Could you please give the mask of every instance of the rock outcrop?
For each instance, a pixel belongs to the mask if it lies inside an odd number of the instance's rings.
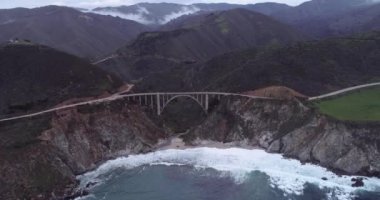
[[[313,109],[304,105],[298,101],[258,100],[230,99],[232,100],[222,102],[203,124],[190,131],[187,135],[183,136],[186,142],[196,145],[196,141],[205,139],[223,142],[241,141],[245,145],[257,146],[265,149],[269,152],[281,153],[288,157],[296,158],[304,162],[309,162],[316,163],[341,173],[348,174],[376,176],[380,176],[380,123],[359,123],[338,121],[319,114]]]
[[[138,106],[127,105],[122,101],[117,101],[109,104],[103,104],[81,107],[57,112],[51,115],[47,115],[36,118],[15,122],[4,123],[0,124],[0,177],[0,199],[48,199],[68,195],[77,184],[75,176],[96,167],[100,163],[117,156],[150,151],[153,145],[157,143],[160,138],[168,137],[161,129],[156,126]]]

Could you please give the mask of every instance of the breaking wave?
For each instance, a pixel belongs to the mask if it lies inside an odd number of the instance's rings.
[[[303,193],[306,183],[315,184],[321,189],[330,188],[334,196],[330,193],[331,199],[351,199],[355,197],[355,193],[361,191],[375,192],[380,190],[380,179],[374,178],[363,177],[364,187],[358,188],[352,187],[352,176],[340,176],[320,166],[309,164],[303,164],[297,160],[287,159],[278,154],[270,154],[262,150],[252,150],[236,148],[225,149],[209,148],[193,148],[195,149],[177,150],[164,150],[146,154],[123,157],[106,162],[94,171],[85,174],[78,177],[82,185],[92,181],[102,181],[102,176],[115,170],[120,169],[131,169],[145,165],[188,165],[200,169],[211,168],[221,172],[226,175],[231,176],[237,184],[244,182],[248,174],[252,172],[257,171],[267,174],[270,178],[271,187],[280,189],[288,194],[299,195]]]

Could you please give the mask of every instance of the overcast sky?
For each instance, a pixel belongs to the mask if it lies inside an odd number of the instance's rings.
[[[224,2],[229,3],[244,4],[264,2],[268,2],[269,0],[0,0],[0,8],[28,7],[37,7],[47,5],[64,5],[73,7],[94,8],[92,7],[109,6],[128,5],[135,4],[141,2],[150,2],[154,3],[163,2],[169,2],[185,4],[198,3],[211,3]],[[274,2],[285,3],[289,5],[297,5],[307,0],[270,0],[270,1]]]

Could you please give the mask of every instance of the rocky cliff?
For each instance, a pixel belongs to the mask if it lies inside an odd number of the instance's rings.
[[[196,145],[198,140],[212,140],[224,142],[240,141],[243,145],[257,146],[261,147],[270,152],[281,153],[286,156],[298,159],[304,162],[312,162],[345,174],[380,176],[380,123],[364,124],[338,121],[318,114],[315,110],[296,101],[230,99],[223,102],[209,116],[203,124],[191,130],[187,135],[183,136],[186,142],[191,144]]]
[[[137,106],[125,105],[125,101],[117,101],[109,104],[103,104],[81,107],[62,111],[32,119],[26,119],[22,121],[4,123],[0,123],[0,199],[48,199],[63,196],[70,194],[77,183],[75,176],[92,169],[105,160],[118,156],[149,151],[153,145],[157,143],[159,138],[167,138],[166,134],[153,124],[141,109]]]
[[[77,184],[75,176],[94,168],[104,161],[118,156],[155,150],[160,140],[164,141],[173,135],[164,131],[154,123],[147,113],[141,107],[130,104],[122,99],[107,104],[89,105],[62,111],[34,118],[0,124],[0,199],[55,199],[72,193]],[[213,106],[204,122],[192,128],[182,136],[185,142],[192,145],[199,145],[198,141],[207,140],[222,142],[233,142],[247,146],[261,147],[270,152],[282,153],[286,156],[298,159],[304,162],[316,163],[345,174],[367,175],[380,176],[380,123],[364,124],[338,121],[319,114],[312,107],[296,100],[258,100],[243,98],[232,97],[223,99],[219,103]]]

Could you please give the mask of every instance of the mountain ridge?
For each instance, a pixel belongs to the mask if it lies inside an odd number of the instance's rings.
[[[140,3],[128,6],[103,7],[99,7],[92,10],[93,12],[101,14],[108,14],[138,21],[145,24],[155,25],[153,26],[163,25],[172,20],[182,16],[191,15],[196,15],[200,13],[228,10],[239,8],[243,8],[262,13],[263,14],[269,14],[291,7],[285,4],[275,3],[268,3],[246,4],[213,3],[197,3],[186,5],[187,4],[167,3]]]
[[[80,12],[73,8],[57,6],[48,6],[32,9],[19,8],[13,9],[0,10],[0,28],[3,32],[0,36],[0,41],[3,42],[13,39],[27,39],[42,44],[53,47],[84,58],[93,59],[101,57],[108,54],[118,48],[121,44],[126,43],[142,32],[148,30],[148,28],[136,22],[113,17]]]
[[[236,50],[240,50],[258,46],[262,46],[280,44],[291,43],[300,38],[300,35],[290,27],[274,20],[265,15],[244,9],[236,9],[234,10],[224,11],[202,15],[203,18],[201,22],[196,24],[190,24],[190,26],[170,31],[156,32],[147,32],[142,34],[135,40],[117,51],[117,56],[99,64],[102,68],[120,76],[126,81],[138,79],[147,74],[153,74],[159,71],[163,71],[178,67],[184,64],[189,65],[203,62],[217,55]]]

